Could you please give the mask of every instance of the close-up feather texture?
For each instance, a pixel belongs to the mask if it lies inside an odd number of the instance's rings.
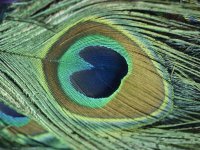
[[[14,149],[21,150],[200,150],[200,0],[39,0],[0,0],[0,149],[10,150]]]

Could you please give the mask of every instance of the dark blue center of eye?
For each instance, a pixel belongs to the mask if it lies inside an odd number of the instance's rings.
[[[5,105],[4,103],[0,102],[0,112],[1,112],[7,115],[14,117],[26,117],[23,115],[18,113],[14,110]]]
[[[117,52],[110,48],[109,48],[102,46],[91,46],[84,48],[79,54],[84,60],[94,66],[94,67],[89,70],[82,70],[78,72],[73,73],[70,77],[71,82],[74,88],[78,91],[89,97],[96,98],[103,98],[108,97],[114,93],[118,88],[120,85],[121,81],[123,78],[128,72],[128,65],[124,57]]]

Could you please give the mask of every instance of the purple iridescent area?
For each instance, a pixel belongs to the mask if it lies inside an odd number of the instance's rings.
[[[0,4],[7,4],[12,3],[18,0],[0,0]]]

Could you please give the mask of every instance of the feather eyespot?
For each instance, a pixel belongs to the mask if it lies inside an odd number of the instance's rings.
[[[172,89],[169,83],[164,79],[168,78],[168,74],[163,69],[161,65],[153,61],[154,57],[158,56],[152,51],[145,48],[145,44],[137,42],[140,40],[133,41],[137,38],[129,38],[126,34],[111,26],[97,22],[88,21],[86,22],[78,23],[73,27],[64,32],[60,38],[53,42],[53,44],[49,49],[45,56],[46,59],[43,60],[43,69],[48,86],[56,101],[70,113],[74,114],[77,118],[87,120],[93,122],[103,122],[107,124],[138,124],[138,122],[151,123],[160,118],[172,108]]]

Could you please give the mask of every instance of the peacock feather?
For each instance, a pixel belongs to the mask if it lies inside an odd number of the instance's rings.
[[[169,150],[198,150],[200,145],[200,15],[200,2],[196,0],[143,0],[139,1],[123,0],[58,0],[43,0],[39,1],[35,0],[26,1],[2,0],[0,4],[0,18],[1,22],[0,27],[0,149],[36,149],[109,150],[133,150]]]

